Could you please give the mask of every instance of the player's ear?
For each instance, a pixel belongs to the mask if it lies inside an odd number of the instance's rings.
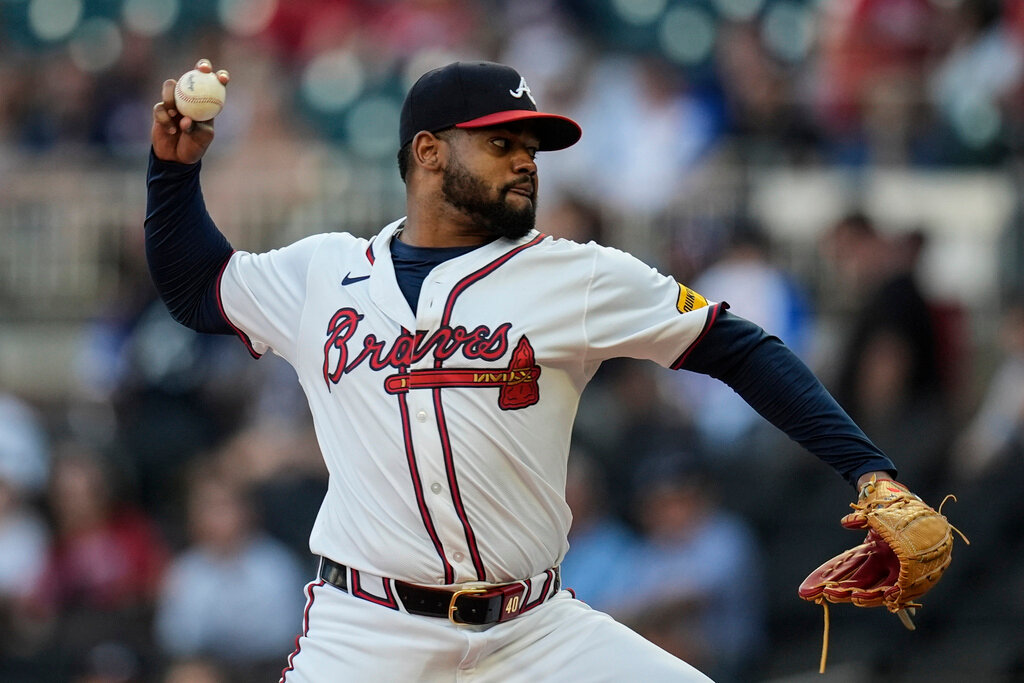
[[[447,142],[428,131],[420,131],[413,139],[411,146],[411,154],[414,164],[429,171],[435,171],[443,168],[447,155]]]

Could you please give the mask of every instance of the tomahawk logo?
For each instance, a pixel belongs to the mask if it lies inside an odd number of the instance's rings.
[[[514,350],[507,368],[488,370],[472,368],[454,368],[417,369],[387,377],[384,384],[385,390],[391,394],[400,394],[416,389],[432,389],[452,387],[471,387],[476,388],[499,387],[498,404],[502,410],[516,410],[536,404],[539,400],[538,379],[542,369],[536,365],[534,351],[527,338],[523,335]]]
[[[493,329],[482,324],[471,330],[463,326],[443,326],[429,335],[422,330],[415,333],[404,332],[392,341],[378,339],[374,334],[366,334],[359,343],[357,333],[363,315],[350,308],[342,308],[334,314],[327,326],[324,350],[323,375],[328,391],[348,374],[364,364],[374,371],[389,369],[400,371],[385,378],[384,387],[389,394],[403,394],[414,389],[471,388],[498,387],[498,406],[504,410],[514,410],[536,404],[539,400],[538,378],[542,369],[536,364],[534,350],[524,335],[514,347],[508,367],[445,368],[441,364],[456,357],[493,364],[505,355],[509,347],[508,333],[512,325],[506,322]],[[434,358],[435,367],[409,370],[409,366],[428,357]]]
[[[509,90],[510,94],[517,99],[521,99],[525,94],[536,107],[537,105],[530,89],[527,84],[524,77],[521,78],[518,88],[514,90]]]

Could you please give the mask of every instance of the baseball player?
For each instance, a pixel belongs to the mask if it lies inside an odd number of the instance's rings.
[[[890,478],[896,469],[839,407],[808,369],[775,337],[619,250],[551,238],[533,228],[538,190],[536,154],[571,147],[582,135],[572,119],[539,111],[526,79],[507,65],[459,62],[425,73],[408,92],[401,115],[399,169],[407,189],[406,213],[367,240],[342,232],[312,236],[262,255],[233,250],[207,214],[200,188],[200,160],[213,138],[213,126],[178,116],[169,79],[154,110],[145,244],[154,282],[175,319],[196,331],[237,335],[255,358],[271,350],[293,364],[307,398],[331,480],[309,540],[311,552],[320,557],[318,575],[308,584],[301,633],[281,676],[288,683],[351,680],[426,681],[707,681],[704,675],[577,599],[561,582],[559,570],[571,517],[563,497],[571,429],[580,394],[603,361],[617,356],[649,359],[666,367],[710,374],[726,382],[768,419],[856,486],[872,477]]]

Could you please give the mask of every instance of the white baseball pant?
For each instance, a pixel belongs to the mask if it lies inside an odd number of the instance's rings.
[[[477,683],[510,683],[554,680],[620,683],[624,681],[706,683],[711,680],[696,669],[648,641],[602,612],[596,611],[563,590],[532,611],[507,622],[486,626],[456,625],[443,618],[413,615],[374,604],[320,581],[306,585],[307,602],[302,633],[282,675],[281,683],[323,683],[327,681],[359,681]]]

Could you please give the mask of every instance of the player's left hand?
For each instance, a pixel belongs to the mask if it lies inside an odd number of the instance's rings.
[[[213,121],[197,122],[186,116],[182,116],[176,109],[174,92],[176,83],[176,79],[168,79],[162,84],[161,99],[153,108],[153,124],[151,134],[154,153],[161,160],[193,165],[200,160],[212,142],[214,135]],[[202,59],[196,63],[196,69],[209,73],[214,73],[210,60]],[[230,79],[228,71],[223,69],[216,72],[219,80],[226,86]]]

